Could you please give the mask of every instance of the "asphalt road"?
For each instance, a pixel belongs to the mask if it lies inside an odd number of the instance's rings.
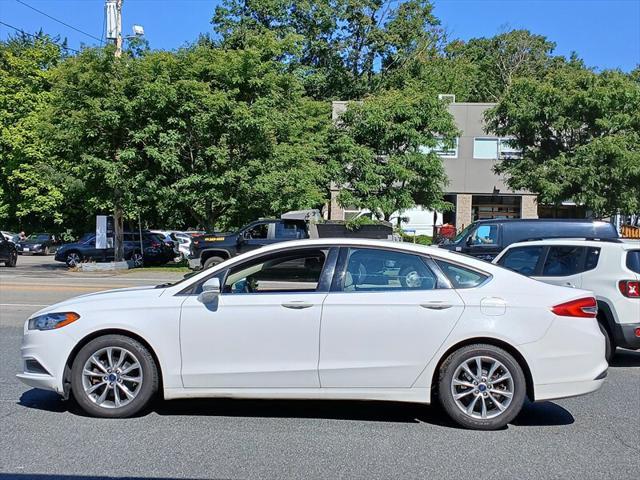
[[[437,407],[375,402],[248,401],[232,400],[159,401],[141,417],[124,420],[105,420],[85,417],[72,402],[63,402],[55,394],[28,388],[13,377],[20,367],[19,350],[24,319],[43,305],[81,294],[104,289],[167,281],[177,275],[137,272],[116,275],[68,273],[48,259],[20,256],[18,269],[0,268],[0,479],[133,478],[208,478],[212,479],[277,478],[305,479],[360,478],[403,478],[578,479],[637,479],[640,471],[640,353],[620,350],[602,390],[585,397],[529,405],[509,428],[494,432],[471,432],[454,427]]]

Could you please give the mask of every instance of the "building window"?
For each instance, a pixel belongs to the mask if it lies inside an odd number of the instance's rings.
[[[501,138],[499,141],[499,159],[522,159],[522,151],[510,143],[514,140],[510,138]]]
[[[422,153],[429,153],[434,152],[442,158],[458,158],[458,138],[455,138],[454,144],[448,144],[442,139],[437,139],[435,147],[420,146],[418,150]]]
[[[501,196],[497,195],[489,196],[478,196],[474,195],[472,198],[472,216],[474,221],[478,220],[500,218],[520,218],[521,208],[521,196]]]
[[[474,144],[473,157],[476,159],[498,159],[498,138],[474,138]]]

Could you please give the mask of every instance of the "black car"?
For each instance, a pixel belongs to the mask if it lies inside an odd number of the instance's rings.
[[[18,252],[15,244],[7,239],[2,235],[0,235],[0,262],[4,262],[5,266],[10,267],[15,267],[17,263]]]
[[[175,255],[172,246],[163,241],[155,234],[143,232],[142,237],[142,246],[140,240],[140,234],[135,232],[125,232],[123,236],[124,258],[133,262],[134,266],[151,265],[161,265],[173,259]],[[96,248],[96,234],[90,233],[85,235],[76,242],[61,246],[56,253],[55,260],[66,263],[67,267],[73,267],[82,262],[87,260],[99,262],[114,261],[114,247],[108,248]]]
[[[46,233],[35,233],[30,235],[24,240],[19,241],[17,245],[18,254],[33,254],[48,255],[55,252],[59,243],[54,234]]]
[[[309,238],[308,224],[303,220],[275,219],[262,219],[253,222],[232,233],[214,233],[194,236],[191,245],[190,254],[188,258],[189,268],[196,270],[204,268],[209,268],[227,259],[254,249],[274,243],[292,240]]]
[[[484,260],[491,261],[505,248],[512,243],[537,239],[564,238],[592,238],[603,239],[618,238],[618,233],[614,226],[608,222],[585,219],[489,219],[473,222],[458,234],[453,240],[437,245],[442,248],[474,256]]]

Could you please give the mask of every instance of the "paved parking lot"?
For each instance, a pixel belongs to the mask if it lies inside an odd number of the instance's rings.
[[[474,432],[454,427],[437,407],[377,402],[255,401],[208,400],[157,402],[152,409],[136,419],[106,420],[84,417],[73,403],[60,400],[55,394],[32,389],[18,382],[14,376],[20,367],[19,351],[23,321],[41,306],[84,293],[112,288],[159,283],[180,277],[176,274],[134,271],[124,274],[69,273],[49,257],[20,257],[18,269],[0,268],[0,478],[107,478],[123,476],[141,478],[323,478],[497,478],[636,479],[640,470],[640,353],[620,351],[601,390],[585,397],[528,405],[514,423],[500,432]]]

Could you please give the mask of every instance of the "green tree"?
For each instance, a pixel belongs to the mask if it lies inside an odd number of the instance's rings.
[[[574,64],[551,72],[542,80],[523,78],[515,80],[499,104],[487,114],[490,129],[500,135],[514,137],[513,143],[524,151],[522,159],[507,159],[499,163],[496,170],[506,175],[508,185],[514,189],[525,189],[539,194],[539,202],[554,205],[566,200],[572,200],[589,208],[601,217],[618,212],[637,212],[640,208],[640,85],[628,75],[618,71],[606,71],[598,74]]]
[[[256,37],[271,36],[297,44],[299,49],[282,59],[301,73],[307,93],[318,99],[359,99],[378,85],[379,71],[393,71],[401,66],[405,60],[416,53],[425,54],[437,51],[443,38],[439,22],[432,13],[433,5],[429,0],[405,0],[397,3],[384,0],[306,0],[301,2],[290,0],[226,0],[216,10],[213,20],[214,29],[222,38],[221,45],[234,48],[242,48],[253,43]]]
[[[446,54],[448,59],[464,59],[476,67],[476,74],[467,78],[472,86],[468,101],[487,101],[494,102],[499,100],[515,79],[524,77],[529,78],[542,78],[549,69],[559,66],[563,61],[562,57],[555,57],[551,54],[555,48],[555,44],[542,35],[536,35],[526,30],[512,30],[487,38],[474,38],[467,42],[455,41],[446,46]]]
[[[345,188],[338,194],[341,205],[369,209],[386,221],[394,211],[407,209],[419,204],[427,208],[442,210],[448,206],[442,200],[446,177],[442,162],[434,149],[446,145],[452,145],[458,132],[452,117],[448,112],[445,103],[439,101],[436,94],[419,89],[387,90],[375,96],[368,97],[361,103],[351,103],[334,127],[330,151],[330,169]]]
[[[48,103],[50,97],[51,83],[50,72],[63,58],[63,48],[56,39],[41,33],[35,36],[20,35],[0,42],[0,220],[5,228],[17,229],[26,225],[35,228],[48,228],[62,222],[62,206],[65,186],[52,181],[52,174],[56,170],[48,155],[48,146],[39,140],[39,114]]]

